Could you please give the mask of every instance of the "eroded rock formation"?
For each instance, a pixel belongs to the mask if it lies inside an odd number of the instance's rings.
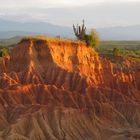
[[[32,38],[30,39],[23,39],[16,47],[12,49],[9,57],[3,58],[0,62],[0,140],[123,140],[140,139],[140,64],[135,62],[126,61],[121,64],[113,64],[108,60],[101,57],[92,49],[88,47],[83,43],[56,39]]]

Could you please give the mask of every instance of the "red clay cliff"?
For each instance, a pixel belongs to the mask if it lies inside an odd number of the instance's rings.
[[[11,50],[9,57],[3,58],[0,62],[0,140],[127,140],[131,139],[135,140],[140,139],[140,64],[135,62],[131,62],[127,60],[120,64],[112,63],[108,60],[99,56],[92,48],[87,47],[84,43],[80,42],[55,39],[50,39],[42,37],[36,38],[24,38],[16,47]]]

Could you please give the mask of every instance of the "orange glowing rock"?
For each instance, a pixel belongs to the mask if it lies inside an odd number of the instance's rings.
[[[16,47],[12,49],[9,57],[0,60],[0,140],[79,140],[117,140],[140,139],[140,128],[139,130],[140,122],[140,64],[126,60],[123,64],[113,64],[108,60],[99,56],[94,50],[86,46],[84,43],[80,42],[56,39],[52,39],[43,37],[38,37],[36,38],[27,38],[22,40]]]

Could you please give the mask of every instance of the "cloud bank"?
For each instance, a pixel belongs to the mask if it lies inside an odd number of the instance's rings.
[[[140,12],[140,0],[116,0],[118,1],[112,0],[69,0],[71,1],[65,0],[23,0],[25,1],[19,0],[0,0],[0,18],[8,20],[13,20],[21,22],[31,22],[35,21],[44,22],[48,22],[61,25],[70,26],[74,23],[76,23],[84,19],[86,20],[86,24],[90,27],[96,27],[115,26],[125,26],[129,25],[140,24],[139,14]]]

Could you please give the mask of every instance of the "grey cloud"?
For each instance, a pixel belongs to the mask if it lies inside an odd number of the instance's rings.
[[[45,22],[50,22],[56,24],[68,26],[70,26],[74,23],[76,23],[80,21],[84,18],[86,20],[86,24],[91,27],[95,27],[114,26],[118,26],[140,24],[139,14],[140,12],[140,2],[136,2],[132,3],[109,3],[95,4],[78,7],[74,7],[48,8],[39,8],[35,7],[29,8],[25,7],[21,8],[11,8],[7,9],[3,8],[0,8],[0,17],[3,18],[12,20],[25,21],[33,21],[33,20]]]

